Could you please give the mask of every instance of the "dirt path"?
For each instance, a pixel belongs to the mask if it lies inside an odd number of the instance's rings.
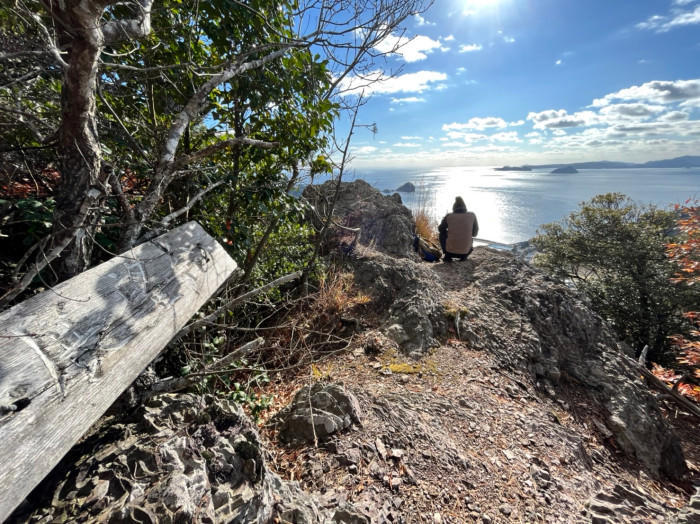
[[[591,515],[585,504],[595,495],[603,492],[605,499],[593,508],[601,515],[612,512],[612,522],[665,522],[662,506],[629,503],[639,495],[678,508],[688,503],[688,495],[678,487],[653,481],[619,452],[597,413],[570,387],[558,389],[553,398],[535,390],[528,378],[500,369],[487,352],[471,350],[467,343],[452,338],[417,363],[398,353],[391,343],[375,332],[360,335],[351,351],[325,362],[320,368],[272,384],[280,402],[285,403],[299,387],[315,379],[344,384],[358,399],[363,410],[362,425],[320,446],[290,449],[277,445],[272,428],[263,429],[272,457],[270,464],[282,477],[299,481],[305,489],[322,493],[329,507],[343,501],[352,502],[378,522],[591,522]],[[464,287],[464,269],[435,265],[435,272],[447,291],[446,300],[459,304],[472,289]],[[698,438],[691,429],[687,436],[686,455],[692,468],[697,459]],[[373,355],[365,354],[365,347],[383,346],[383,350]]]

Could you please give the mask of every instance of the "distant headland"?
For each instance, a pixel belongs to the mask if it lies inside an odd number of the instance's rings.
[[[557,174],[575,174],[580,172],[574,167],[569,165],[570,166],[565,166],[553,169],[550,173]]]
[[[497,171],[532,171],[532,167],[528,166],[505,166],[501,167],[493,168]]]
[[[639,168],[687,168],[700,167],[700,156],[692,156],[688,155],[669,159],[651,161],[643,163],[638,163],[607,161],[602,161],[571,163],[565,164],[564,163],[554,164],[514,166],[495,167],[495,171],[531,171],[534,169],[552,169],[557,170],[561,168],[586,169],[610,169]],[[571,173],[571,171],[564,171],[566,173]],[[562,171],[551,171],[561,173]]]

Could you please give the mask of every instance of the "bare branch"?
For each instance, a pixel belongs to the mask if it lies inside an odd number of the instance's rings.
[[[49,264],[58,257],[73,240],[83,224],[91,208],[102,194],[98,189],[90,189],[83,201],[78,215],[71,226],[68,234],[64,234],[62,238],[56,243],[49,253],[36,260],[33,268],[28,271],[22,278],[19,283],[8,290],[4,295],[0,296],[0,309],[4,308],[8,303],[29,287],[34,278]]]
[[[198,379],[204,376],[224,372],[222,369],[237,359],[242,358],[253,352],[262,345],[266,341],[261,337],[258,338],[234,350],[227,355],[206,366],[203,370],[186,376],[176,378],[172,377],[161,380],[152,385],[149,391],[148,396],[163,392],[173,392],[180,391],[196,383]]]
[[[212,321],[225,310],[243,302],[248,299],[271,288],[298,279],[302,273],[298,271],[279,278],[267,284],[234,298],[225,304],[216,309],[215,311],[203,318],[193,322],[182,329],[174,338],[181,338],[196,328]]]
[[[190,210],[201,198],[214,189],[224,184],[225,183],[224,179],[210,185],[206,188],[201,191],[189,200],[187,205],[171,213],[162,219],[160,223],[161,226],[166,227],[168,226],[170,222],[179,216]]]
[[[238,144],[247,145],[263,149],[273,149],[279,146],[279,142],[270,142],[244,137],[239,137],[218,142],[189,155],[179,158],[174,164],[174,168],[178,169],[198,160],[205,158],[220,150],[225,149]]]
[[[102,26],[102,30],[105,44],[108,45],[127,40],[135,40],[147,36],[151,30],[151,13],[153,0],[139,0],[140,17],[134,19],[114,21],[108,22]]]

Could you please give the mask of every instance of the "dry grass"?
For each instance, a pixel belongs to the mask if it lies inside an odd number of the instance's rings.
[[[413,213],[414,215],[416,234],[437,244],[439,244],[439,239],[436,221],[431,217],[427,215],[426,211],[421,209]]]
[[[419,183],[417,190],[417,201],[415,207],[412,211],[414,216],[416,234],[417,234],[439,246],[439,237],[437,228],[438,221],[433,212],[434,206],[434,194],[430,192],[423,183]]]

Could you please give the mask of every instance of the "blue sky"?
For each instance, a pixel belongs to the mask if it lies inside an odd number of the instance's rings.
[[[382,67],[396,76],[369,88],[372,97],[357,118],[362,123],[376,122],[379,131],[376,136],[360,128],[353,141],[353,168],[425,168],[462,165],[490,165],[608,160],[641,161],[700,153],[700,0],[437,0],[429,11],[406,21],[405,32],[386,40],[384,52],[400,44],[399,52],[391,54]],[[354,86],[351,77],[345,87]]]

